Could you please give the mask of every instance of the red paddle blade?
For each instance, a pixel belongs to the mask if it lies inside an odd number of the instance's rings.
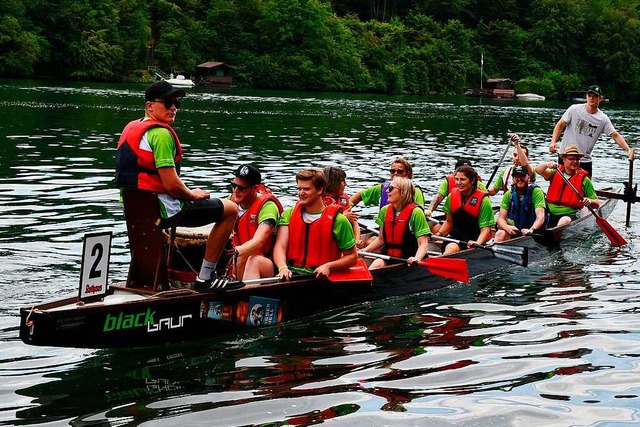
[[[337,271],[331,271],[331,272],[328,278],[329,281],[338,283],[343,282],[372,282],[373,278],[368,268],[366,263],[363,259],[359,258],[357,262],[351,267],[347,270]]]
[[[432,274],[459,281],[467,283],[469,282],[469,277],[467,261],[462,259],[444,258],[428,258],[425,260],[420,262],[419,265],[426,267]]]
[[[596,223],[610,241],[612,246],[616,246],[617,247],[625,245],[628,243],[613,227],[608,221],[599,215],[595,215]]]

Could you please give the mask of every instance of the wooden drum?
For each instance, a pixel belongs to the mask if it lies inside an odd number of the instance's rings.
[[[214,224],[213,223],[199,227],[177,227],[174,241],[170,254],[170,261],[168,269],[169,279],[173,284],[181,284],[193,283],[196,279],[201,267],[205,252],[208,236]],[[171,239],[170,233],[172,229],[165,229],[163,233],[167,247],[170,245]]]

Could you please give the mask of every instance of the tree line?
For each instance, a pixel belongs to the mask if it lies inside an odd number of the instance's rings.
[[[142,81],[150,78],[147,68],[151,64],[168,71],[192,74],[199,62],[220,61],[235,66],[234,84],[257,88],[448,95],[463,93],[466,88],[480,85],[480,56],[484,57],[483,78],[505,77],[516,81],[517,92],[535,92],[556,100],[564,98],[569,91],[583,89],[594,82],[601,85],[610,99],[633,101],[640,99],[640,0],[193,0],[6,0],[0,3],[0,75],[7,77],[49,77],[99,81]]]

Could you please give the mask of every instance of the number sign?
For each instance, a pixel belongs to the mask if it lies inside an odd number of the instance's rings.
[[[93,299],[105,295],[107,290],[108,271],[112,233],[110,232],[104,232],[104,233],[86,234],[84,238],[79,296],[80,300],[89,299]]]

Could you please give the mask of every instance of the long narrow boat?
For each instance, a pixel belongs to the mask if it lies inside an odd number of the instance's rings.
[[[286,282],[252,284],[236,289],[200,292],[189,289],[176,289],[155,292],[144,288],[131,288],[122,283],[110,285],[105,296],[98,302],[79,302],[76,296],[21,308],[20,337],[26,344],[65,347],[102,348],[150,346],[206,338],[249,328],[272,325],[349,305],[437,289],[451,285],[456,282],[433,274],[426,268],[396,264],[372,271],[373,280],[344,281],[320,281],[308,278]],[[508,241],[503,245],[527,248],[529,262],[535,262],[561,249],[563,240],[570,236],[589,236],[596,229],[593,215],[585,214],[567,226],[543,231],[540,235],[519,237]],[[509,261],[496,257],[489,249],[469,249],[445,258],[467,260],[470,278],[511,265]],[[616,205],[616,198],[601,198],[600,214],[606,218]]]

